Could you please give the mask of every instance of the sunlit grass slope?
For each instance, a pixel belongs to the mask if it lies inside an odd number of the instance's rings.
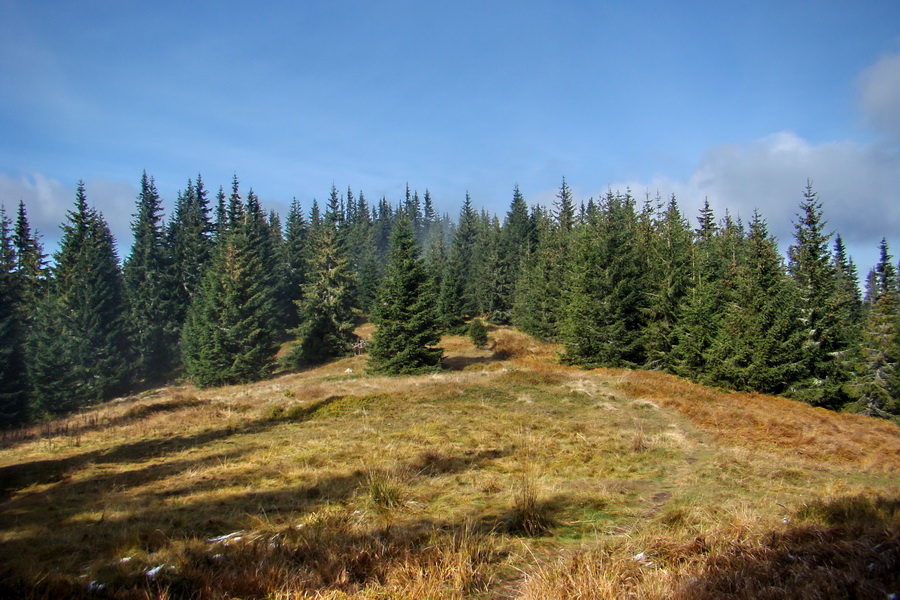
[[[779,398],[718,392],[658,373],[608,370],[583,371],[557,364],[557,349],[509,329],[491,329],[488,349],[478,351],[463,337],[444,338],[447,371],[432,375],[390,378],[367,375],[364,356],[345,359],[314,370],[284,374],[257,384],[200,391],[188,386],[167,388],[113,402],[5,439],[0,452],[0,598],[336,598],[405,599],[438,598],[883,598],[900,590],[900,428],[860,416],[836,414]]]

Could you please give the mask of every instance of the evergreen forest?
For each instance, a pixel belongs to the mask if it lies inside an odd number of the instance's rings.
[[[636,199],[627,191],[576,203],[564,179],[552,206],[528,205],[517,186],[503,218],[476,208],[468,194],[456,219],[438,212],[429,194],[408,189],[397,203],[384,198],[370,203],[361,191],[331,189],[325,205],[292,203],[285,217],[264,210],[253,189],[243,190],[236,175],[227,189],[208,190],[200,175],[188,181],[167,218],[153,178],[143,173],[132,219],[133,245],[122,260],[104,215],[92,207],[85,185],[79,182],[57,251],[48,257],[21,201],[15,214],[0,211],[0,427],[15,427],[181,378],[204,388],[262,380],[278,369],[298,369],[357,352],[368,352],[371,372],[406,375],[441,369],[441,332],[469,333],[477,343],[485,343],[483,322],[514,326],[540,340],[560,343],[562,361],[571,365],[661,370],[714,387],[788,396],[818,406],[896,420],[900,414],[900,269],[882,240],[879,261],[862,282],[839,234],[829,231],[823,205],[810,183],[800,191],[790,250],[783,257],[762,213],[747,221],[713,213],[708,201],[697,215],[683,215],[675,197]],[[356,338],[355,328],[367,318],[377,327],[368,344]]]

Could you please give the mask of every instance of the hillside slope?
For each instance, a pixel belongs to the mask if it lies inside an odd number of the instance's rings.
[[[855,415],[840,415],[779,398],[718,392],[658,373],[609,370],[584,371],[556,364],[556,349],[509,329],[492,329],[489,350],[475,350],[465,338],[445,337],[447,370],[435,375],[389,378],[366,375],[364,357],[349,358],[312,370],[285,374],[254,385],[202,390],[187,386],[166,388],[107,404],[4,440],[0,455],[0,596],[30,598],[81,597],[136,598],[694,598],[835,597],[880,598],[900,590],[900,427]]]

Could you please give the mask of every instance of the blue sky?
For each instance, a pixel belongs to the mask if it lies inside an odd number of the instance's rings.
[[[900,2],[591,2],[563,1],[347,2],[165,2],[107,1],[64,2],[0,0],[0,201],[12,213],[21,198],[49,247],[73,199],[77,180],[86,180],[88,198],[105,213],[126,255],[137,187],[143,169],[153,176],[169,208],[188,179],[200,172],[209,188],[227,187],[234,173],[270,207],[283,213],[294,196],[307,208],[314,197],[324,201],[332,185],[364,192],[369,200],[400,200],[407,183],[422,194],[428,187],[439,208],[454,216],[468,190],[477,206],[504,215],[517,183],[530,203],[549,203],[564,176],[580,199],[630,187],[637,196],[675,194],[690,219],[707,196],[720,217],[726,208],[745,219],[758,207],[784,246],[791,241],[791,222],[808,177],[812,179],[832,227],[845,237],[862,272],[870,268],[883,235],[900,256]]]

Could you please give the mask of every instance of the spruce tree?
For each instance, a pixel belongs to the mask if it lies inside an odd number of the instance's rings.
[[[718,334],[724,306],[723,285],[725,265],[721,250],[722,246],[722,236],[707,200],[697,219],[699,227],[694,231],[694,241],[690,247],[691,253],[690,282],[678,309],[678,318],[672,332],[673,347],[667,358],[668,368],[676,374],[700,381],[706,381],[706,354]]]
[[[175,296],[176,292],[170,264],[163,223],[161,201],[153,179],[145,171],[142,176],[140,192],[137,199],[137,208],[132,225],[134,239],[131,252],[124,266],[124,283],[130,311],[129,322],[135,345],[136,359],[136,376],[149,382],[160,381],[175,367],[177,358],[176,348],[180,332]]]
[[[589,216],[589,222],[578,231],[571,255],[569,274],[564,297],[565,309],[561,337],[566,349],[564,359],[569,363],[587,366],[608,366],[615,367],[636,366],[644,363],[644,350],[642,342],[643,314],[646,304],[639,251],[636,242],[634,205],[630,196],[615,195],[610,192],[607,196],[602,210]]]
[[[643,334],[643,343],[647,353],[647,366],[651,368],[672,367],[672,351],[677,341],[677,330],[682,302],[688,292],[691,280],[690,266],[692,243],[690,230],[678,207],[674,194],[661,216],[655,223],[654,230],[643,251],[647,255],[645,262],[649,283],[647,294],[646,328]]]
[[[195,298],[211,258],[213,246],[213,226],[209,217],[209,208],[205,190],[198,174],[197,186],[189,179],[185,190],[178,195],[172,219],[170,221],[166,233],[169,252],[170,275],[173,287],[174,320],[180,328],[184,324],[188,310]],[[228,227],[223,227],[217,234],[224,237]]]
[[[880,259],[873,271],[873,286],[870,290],[870,302],[865,321],[862,339],[862,356],[861,373],[854,386],[858,397],[855,408],[866,414],[883,417],[900,414],[900,373],[897,368],[900,361],[900,294],[897,281],[897,273],[893,265],[886,240],[882,239],[879,247]]]
[[[189,312],[182,336],[185,367],[189,376],[198,386],[207,387],[243,383],[259,380],[269,374],[273,365],[277,347],[272,328],[271,317],[274,310],[272,293],[262,255],[254,244],[259,234],[246,218],[242,222],[230,222],[229,228],[217,247],[213,259]]]
[[[259,274],[262,292],[269,297],[264,301],[271,308],[267,318],[267,326],[274,339],[280,339],[285,333],[282,322],[279,301],[283,279],[281,267],[280,245],[281,233],[279,224],[276,231],[275,223],[270,221],[262,207],[258,197],[251,188],[248,192],[242,218],[237,227],[247,236],[247,244],[251,252],[257,253],[261,269]]]
[[[468,335],[474,346],[479,349],[482,349],[486,347],[488,343],[487,329],[481,319],[475,318],[470,323],[468,329]]]
[[[88,206],[83,182],[79,182],[74,209],[69,212],[59,249],[54,256],[53,283],[51,292],[38,309],[32,346],[29,356],[29,377],[40,408],[51,413],[65,412],[106,399],[127,389],[132,377],[132,356],[127,327],[127,306],[113,237],[102,215]]]
[[[302,287],[306,282],[309,257],[309,236],[308,225],[298,200],[294,198],[290,207],[285,224],[285,234],[284,251],[286,268],[284,285],[286,298],[290,303],[290,308],[285,320],[285,327],[289,330],[296,328],[299,323],[296,307],[296,302],[302,298]]]
[[[522,273],[516,291],[513,309],[513,322],[526,332],[543,341],[556,341],[560,334],[560,325],[565,317],[565,308],[562,283],[568,271],[575,224],[575,214],[571,191],[564,179],[550,218],[542,207],[535,207],[532,212],[532,230],[534,234],[534,249],[527,258],[525,268]]]
[[[477,215],[472,205],[471,198],[467,192],[465,201],[461,209],[458,222],[448,256],[445,271],[443,275],[438,303],[441,322],[446,329],[453,330],[459,327],[465,322],[466,316],[474,314],[476,310],[476,302],[472,277],[473,253],[477,238]]]
[[[518,187],[514,187],[513,198],[499,237],[496,262],[493,273],[493,280],[490,310],[490,320],[493,324],[511,324],[516,287],[520,278],[523,262],[530,249],[530,243],[532,234],[527,205]]]
[[[769,236],[766,223],[756,212],[751,223],[744,253],[735,273],[735,286],[724,314],[722,326],[708,353],[706,360],[713,381],[741,390],[769,393],[783,393],[798,381],[804,371],[802,348],[803,332],[800,328],[797,291],[785,271],[774,239]]]
[[[291,332],[299,340],[286,359],[287,363],[296,366],[314,364],[349,354],[356,339],[354,331],[356,322],[354,299],[354,278],[343,236],[338,232],[339,215],[329,208],[314,240],[307,281],[303,289],[303,298],[298,302],[299,326]]]
[[[20,302],[23,307],[35,307],[46,291],[49,277],[49,267],[37,232],[32,232],[28,219],[24,202],[20,200],[12,238],[15,254],[15,273],[19,288]],[[21,313],[20,317],[30,324],[33,319],[33,311],[26,310]]]
[[[844,361],[852,342],[849,332],[849,314],[840,310],[844,300],[837,294],[838,274],[829,249],[830,234],[826,234],[821,204],[808,181],[795,228],[795,243],[788,250],[790,272],[799,292],[800,318],[805,334],[802,346],[805,363],[805,375],[797,385],[796,396],[815,405],[838,408],[848,400],[841,387],[850,377]]]
[[[493,297],[495,293],[496,273],[499,267],[499,250],[501,231],[499,219],[486,211],[482,211],[476,221],[476,235],[472,250],[472,257],[469,278],[469,286],[473,303],[472,314],[484,315],[489,314],[493,303]]]
[[[19,316],[21,288],[17,285],[15,269],[16,257],[9,220],[4,208],[0,205],[0,429],[22,424],[28,419],[28,392],[26,372],[24,329],[23,324]]]
[[[862,321],[863,305],[859,287],[859,279],[857,269],[852,259],[847,253],[846,248],[840,235],[836,235],[832,258],[836,274],[836,293],[838,305],[838,314],[847,315],[847,323],[850,328],[850,336],[853,340],[858,338],[857,333]]]
[[[355,273],[356,286],[354,292],[356,305],[364,312],[370,312],[376,296],[383,268],[382,260],[379,256],[373,235],[373,223],[372,216],[363,193],[359,194],[358,201],[353,197],[352,193],[348,188],[348,206],[354,206],[353,210],[348,216],[346,238],[351,264]],[[348,218],[351,213],[353,218]]]
[[[375,372],[394,374],[408,374],[434,370],[441,366],[442,349],[434,347],[440,340],[434,293],[431,280],[426,270],[411,224],[407,218],[402,218],[395,223],[385,276],[381,283],[376,301],[373,307],[372,319],[377,328],[373,335],[369,351],[369,368]]]

